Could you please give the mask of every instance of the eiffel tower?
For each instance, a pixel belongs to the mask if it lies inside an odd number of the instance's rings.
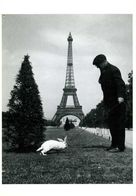
[[[63,95],[60,104],[57,108],[57,111],[54,116],[52,120],[57,124],[59,123],[61,118],[67,115],[72,115],[77,117],[81,120],[83,119],[84,115],[82,110],[82,106],[79,103],[76,91],[78,90],[75,87],[74,77],[73,62],[72,47],[72,43],[73,39],[71,34],[70,32],[67,40],[68,42],[68,47],[67,64],[66,74],[65,87],[63,89]],[[74,105],[67,105],[68,96],[72,96],[73,97],[73,101]]]

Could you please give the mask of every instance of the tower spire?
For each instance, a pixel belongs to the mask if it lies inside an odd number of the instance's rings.
[[[70,31],[68,38],[67,39],[68,43],[68,47],[67,62],[67,66],[66,75],[65,88],[75,88],[74,76],[73,65],[73,58],[72,43],[73,39]]]

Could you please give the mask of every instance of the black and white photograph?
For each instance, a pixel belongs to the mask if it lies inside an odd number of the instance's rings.
[[[134,73],[133,66],[133,23],[134,17],[133,13],[54,13],[34,13],[30,14],[14,13],[5,13],[1,14],[2,28],[2,100],[2,126],[1,131],[2,147],[1,174],[2,186],[21,185],[36,185],[42,187],[49,185],[54,185],[63,187],[64,185],[81,186],[87,185],[93,187],[93,185],[105,185],[110,186],[121,185],[132,186],[134,183],[134,164],[133,143],[134,139],[133,130],[133,77]]]
[[[98,15],[2,15],[3,67],[2,66],[3,83],[3,108],[2,112],[3,142],[3,157],[2,180],[4,184],[92,184],[114,184],[133,183],[132,156],[132,137],[133,133],[132,120],[132,94],[133,78],[132,55],[132,15],[128,14],[104,15]]]

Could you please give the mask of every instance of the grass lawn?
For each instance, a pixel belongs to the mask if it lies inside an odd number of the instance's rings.
[[[47,139],[53,138],[54,139],[58,137],[64,138],[67,133],[68,137],[68,148],[60,152],[51,152],[46,156],[40,156],[39,152],[31,153],[9,153],[3,152],[2,156],[3,164],[2,183],[5,184],[75,184],[73,183],[80,184],[78,183],[86,184],[90,183],[91,184],[128,184],[133,183],[132,168],[132,149],[127,148],[125,152],[121,153],[110,153],[105,150],[106,147],[110,145],[109,141],[105,139],[100,137],[84,131],[80,129],[76,128],[66,132],[61,128],[51,128],[51,127],[46,130]]]

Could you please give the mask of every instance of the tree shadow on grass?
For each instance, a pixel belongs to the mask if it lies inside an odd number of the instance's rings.
[[[54,154],[65,153],[67,151],[63,150],[55,150],[53,149],[49,151],[48,150],[47,154]]]

